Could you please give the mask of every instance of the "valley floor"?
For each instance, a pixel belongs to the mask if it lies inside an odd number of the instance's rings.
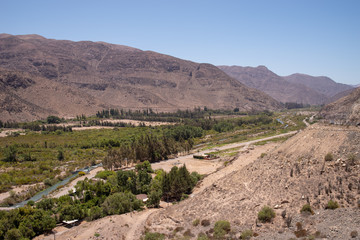
[[[102,239],[124,239],[128,240],[139,239],[143,232],[147,218],[151,214],[172,205],[162,202],[160,209],[147,209],[143,211],[111,216],[106,217],[92,222],[83,222],[78,226],[69,229],[62,226],[56,227],[54,230],[56,239],[98,239],[94,236],[97,235]],[[190,197],[194,196],[213,184],[217,180],[233,172],[242,168],[255,160],[263,153],[269,152],[278,146],[279,146],[279,143],[270,143],[264,145],[251,147],[250,149],[248,144],[242,144],[243,148],[239,150],[240,154],[229,164],[225,167],[221,167],[218,160],[213,161],[213,163],[196,160],[189,156],[187,156],[188,160],[196,161],[204,164],[211,165],[207,169],[209,175],[202,180],[200,184],[199,183]],[[167,162],[156,163],[151,166],[155,169],[160,168],[167,168],[178,162],[181,164],[186,163],[187,168],[191,171],[195,171],[201,169],[202,165],[196,164],[188,164],[185,157],[180,160],[171,160]],[[55,239],[53,235],[46,236],[42,235],[34,239],[38,240],[42,239],[47,240]]]

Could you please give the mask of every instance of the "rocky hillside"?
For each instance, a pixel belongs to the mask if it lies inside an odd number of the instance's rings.
[[[350,92],[352,93],[345,96],[334,102],[327,105],[323,108],[319,114],[322,117],[326,120],[331,123],[340,124],[360,125],[360,87]]]
[[[236,107],[243,111],[251,110],[278,109],[281,105],[272,98],[257,90],[249,88],[230,77],[213,65],[196,63],[149,51],[144,51],[124,46],[98,42],[77,42],[47,39],[37,35],[30,35],[16,36],[5,34],[0,34],[0,51],[1,85],[1,120],[31,120],[51,114],[62,116],[74,116],[78,114],[93,114],[98,110],[109,107],[139,109],[151,108],[158,111],[174,111],[178,109],[190,109],[200,106],[205,106],[216,109],[232,109]],[[22,82],[19,87],[9,84],[12,80]]]
[[[360,143],[360,130],[354,127],[330,127],[315,125],[299,133],[282,144],[276,149],[240,170],[231,173],[215,182],[208,188],[184,201],[153,214],[147,219],[147,231],[162,232],[170,239],[174,237],[189,234],[196,236],[202,232],[212,237],[215,221],[226,220],[231,223],[231,230],[230,235],[239,237],[241,232],[247,229],[251,229],[259,235],[257,239],[287,239],[294,238],[299,232],[298,221],[301,225],[303,237],[313,235],[318,235],[330,239],[350,239],[351,231],[358,230],[360,225],[360,212],[357,206],[357,202],[360,198],[360,184],[358,176],[360,165],[360,156],[358,147]],[[260,223],[257,219],[257,215],[261,208],[266,205],[275,210],[276,215],[272,223]],[[330,199],[336,201],[345,210],[326,210],[325,207]],[[302,206],[309,203],[315,213],[314,217],[308,214],[299,214]],[[325,157],[329,152],[333,155],[325,162]],[[206,219],[210,224],[200,224]],[[195,219],[199,221],[198,225],[194,224]],[[226,168],[231,167],[230,163]]]
[[[327,77],[323,76],[317,77],[311,76],[304,74],[300,74],[296,73],[298,74],[293,74],[289,76],[284,77],[284,79],[292,83],[301,84],[302,84],[328,97],[331,97],[336,95],[337,94],[347,90],[353,89],[353,87],[349,85],[338,83]]]
[[[331,97],[338,93],[352,88],[352,87],[344,84],[340,84],[335,82],[329,78],[325,77],[314,77],[302,74],[296,74],[286,77],[279,76],[263,66],[256,67],[224,66],[219,66],[225,73],[250,87],[263,91],[282,103],[288,102],[292,102],[316,105],[327,103]]]

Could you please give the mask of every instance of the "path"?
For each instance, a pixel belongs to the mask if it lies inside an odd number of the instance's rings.
[[[127,233],[126,238],[124,239],[129,240],[138,239],[138,237],[142,235],[142,231],[144,230],[145,223],[149,215],[158,210],[159,209],[154,208],[152,209],[148,209],[142,212],[137,217],[135,221],[133,221],[133,225],[129,226],[131,227]]]

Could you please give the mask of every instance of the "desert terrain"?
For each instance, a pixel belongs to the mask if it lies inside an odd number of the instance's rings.
[[[190,198],[174,205],[163,204],[160,209],[149,209],[124,215],[108,217],[91,222],[83,222],[78,226],[68,229],[61,227],[55,229],[57,239],[139,239],[146,231],[163,233],[167,239],[180,238],[186,236],[190,239],[196,239],[199,233],[203,233],[211,236],[213,225],[217,220],[228,220],[231,224],[230,236],[237,237],[246,229],[250,229],[258,235],[253,239],[286,239],[295,238],[299,230],[297,226],[301,225],[305,237],[317,236],[326,239],[350,239],[351,233],[360,229],[360,211],[357,205],[360,197],[360,185],[359,180],[360,164],[359,159],[360,129],[356,127],[330,126],[318,124],[314,124],[282,143],[272,143],[251,147],[245,146],[239,150],[239,154],[226,165],[221,167],[209,174],[198,184]],[[264,204],[274,208],[276,216],[271,223],[261,223],[257,221],[257,214]],[[330,199],[339,202],[340,208],[333,210],[328,210],[324,208]],[[315,215],[300,213],[300,210],[305,203],[310,203]],[[195,219],[210,221],[210,226],[193,225]],[[333,159],[329,161],[323,160],[328,153],[333,154]],[[35,239],[53,239],[49,236],[40,236]],[[286,219],[291,219],[288,225]]]

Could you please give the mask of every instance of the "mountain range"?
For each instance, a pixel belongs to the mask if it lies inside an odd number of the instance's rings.
[[[101,42],[54,40],[37,35],[18,35],[0,34],[0,41],[0,115],[1,120],[25,121],[43,118],[51,114],[66,117],[71,117],[81,114],[93,114],[105,108],[142,109],[151,108],[156,111],[175,111],[179,109],[189,109],[206,106],[213,109],[231,109],[238,108],[242,111],[259,110],[273,110],[281,108],[281,104],[261,91],[250,88],[232,78],[216,67],[210,64],[202,64],[184,60],[150,51],[144,51],[129,47]]]
[[[338,83],[327,77],[316,77],[303,74],[294,74],[284,77],[279,76],[264,66],[252,67],[230,66],[217,66],[230,76],[236,79],[240,82],[248,86],[262,91],[279,101],[284,103],[289,102],[293,102],[314,105],[322,105],[331,102],[337,94],[354,88],[349,85]]]
[[[83,114],[91,115],[102,109],[117,108],[139,110],[151,108],[155,111],[173,111],[205,106],[214,109],[232,109],[237,108],[241,111],[280,110],[285,102],[292,102],[316,105],[327,103],[338,99],[351,91],[353,86],[337,83],[326,77],[317,77],[301,74],[294,74],[283,78],[264,67],[216,66],[204,63],[197,63],[150,51],[143,51],[135,48],[101,42],[57,40],[44,38],[38,35],[20,35],[0,34],[0,121],[26,121],[44,118],[52,114],[65,118]]]

